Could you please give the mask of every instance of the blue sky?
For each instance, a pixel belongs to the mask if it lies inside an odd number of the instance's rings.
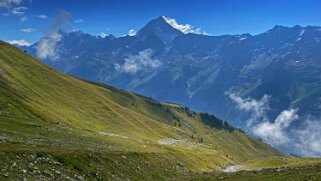
[[[70,13],[72,17],[69,30],[77,29],[95,35],[102,33],[112,34],[116,36],[122,36],[128,33],[130,29],[138,30],[150,20],[162,15],[165,15],[175,19],[181,24],[189,24],[196,28],[200,28],[210,34],[214,35],[247,33],[256,34],[263,32],[271,28],[275,25],[291,26],[298,25],[304,26],[309,25],[321,25],[321,0],[199,0],[195,1],[181,0],[77,0],[0,0],[0,39],[5,40],[19,40],[23,39],[32,43],[40,39],[45,33],[50,25],[57,15],[59,10],[64,10]]]

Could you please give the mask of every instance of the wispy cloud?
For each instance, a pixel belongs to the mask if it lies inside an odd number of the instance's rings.
[[[26,16],[24,16],[20,18],[20,22],[25,23],[28,19],[28,17]]]
[[[42,14],[38,15],[33,16],[40,19],[47,19],[48,17],[46,15]]]
[[[115,64],[115,69],[120,72],[122,72],[134,74],[140,71],[148,71],[148,70],[157,68],[161,66],[161,62],[157,59],[154,59],[152,58],[153,52],[151,49],[146,49],[144,50],[139,52],[138,55],[131,55],[126,58],[123,65],[117,64]]]
[[[174,28],[178,30],[179,30],[185,34],[189,33],[198,34],[209,35],[209,34],[205,32],[205,31],[200,28],[194,28],[192,25],[188,24],[178,24],[176,20],[168,17],[162,16],[164,20]]]
[[[19,7],[13,8],[11,12],[12,12],[13,15],[16,15],[21,16],[19,15],[24,15],[28,9],[29,8],[21,6]]]
[[[83,23],[85,21],[82,19],[77,19],[72,22],[76,23]]]
[[[0,3],[0,8],[9,8],[16,5],[20,5],[22,1],[23,0],[1,0]]]
[[[12,40],[6,41],[9,43],[13,45],[24,46],[29,46],[32,44],[28,42],[24,39],[20,39],[22,40]]]
[[[35,31],[35,29],[31,28],[24,28],[26,29],[21,29],[22,32],[30,33]]]
[[[0,16],[11,16],[9,15],[21,16],[25,14],[25,13],[28,9],[27,7],[19,6],[22,2],[22,0],[0,0],[0,12],[3,8],[4,13],[3,11]]]
[[[241,110],[243,110],[251,113],[251,117],[250,118],[247,122],[247,126],[249,127],[253,124],[259,121],[266,120],[267,120],[267,118],[266,114],[269,109],[269,104],[268,104],[270,97],[271,96],[265,95],[261,98],[262,99],[256,100],[252,98],[246,98],[244,99],[239,96],[236,95],[236,94],[224,93],[229,96],[231,100],[232,100],[236,103],[238,108]]]

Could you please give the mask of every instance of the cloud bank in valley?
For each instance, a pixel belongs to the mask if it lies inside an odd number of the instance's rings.
[[[157,59],[153,59],[152,57],[153,53],[154,53],[152,49],[146,49],[141,51],[136,55],[130,55],[126,58],[125,59],[123,64],[121,65],[117,63],[116,65],[115,63],[115,69],[120,72],[122,72],[134,74],[140,71],[148,71],[148,70],[157,68],[161,66],[161,62]]]
[[[275,122],[265,121],[253,127],[253,133],[258,136],[266,140],[274,145],[280,145],[285,144],[290,142],[290,139],[287,134],[287,129],[293,121],[297,120],[299,117],[297,114],[297,109],[291,109],[287,110],[283,110],[274,121]]]
[[[231,100],[237,105],[238,109],[251,113],[251,117],[247,121],[247,127],[251,132],[253,134],[261,138],[268,143],[277,146],[291,150],[291,154],[292,153],[298,154],[304,156],[321,156],[321,122],[314,118],[314,119],[309,116],[299,116],[297,108],[289,108],[280,112],[276,119],[272,121],[268,119],[267,114],[269,110],[269,101],[271,97],[265,94],[261,99],[257,100],[250,98],[243,98],[234,94],[227,94]],[[294,122],[299,123],[298,126],[293,126]]]
[[[295,130],[290,134],[294,134],[297,135],[296,138],[297,139],[295,143],[294,144],[297,150],[301,150],[302,154],[306,156],[316,156],[320,157],[321,155],[321,121],[318,119],[313,119],[315,118],[308,117],[303,123],[299,129]]]

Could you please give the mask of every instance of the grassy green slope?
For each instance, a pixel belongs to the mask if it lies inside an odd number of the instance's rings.
[[[209,181],[213,180],[240,181],[277,181],[292,180],[290,181],[313,180],[317,181],[321,180],[321,164],[317,164],[313,165],[308,165],[292,168],[293,167],[275,168],[269,168],[258,171],[259,170],[247,171],[242,171],[231,173],[203,173],[193,174],[186,176],[182,176],[177,179],[180,180],[205,180]]]
[[[50,172],[45,178],[75,177],[102,178],[160,179],[177,175],[191,171],[199,172],[204,171],[220,170],[228,165],[239,164],[254,159],[270,156],[286,156],[286,155],[264,143],[250,137],[231,127],[227,123],[207,114],[194,112],[183,106],[172,104],[160,103],[154,100],[108,86],[96,84],[68,76],[50,68],[34,58],[12,46],[0,41],[0,151],[3,155],[0,155],[0,177],[23,177],[26,169],[29,177],[40,177],[45,175],[44,171]],[[32,161],[36,161],[37,167],[28,164]],[[42,158],[49,162],[45,164],[40,164]],[[58,163],[61,165],[55,167],[52,163]],[[35,172],[34,167],[40,170]]]
[[[289,168],[302,167],[308,165],[310,165],[321,164],[321,159],[319,158],[296,158],[290,157],[286,158],[274,157],[266,157],[268,158],[263,158],[252,160],[249,161],[242,164],[242,170],[254,170],[270,168],[280,168],[285,167]]]
[[[239,171],[235,172],[225,173],[220,172],[204,173],[194,173],[187,175],[179,176],[178,179],[181,180],[238,180],[254,180],[252,181],[261,180],[272,181],[281,180],[279,181],[288,180],[321,180],[321,158],[310,158],[278,157],[267,157],[249,161],[235,167]]]

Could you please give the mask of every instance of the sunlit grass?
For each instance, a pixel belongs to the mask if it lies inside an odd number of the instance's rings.
[[[27,54],[3,42],[0,42],[0,66],[2,70],[0,77],[0,145],[1,158],[11,162],[18,161],[14,154],[25,154],[40,153],[65,162],[67,175],[73,172],[89,174],[89,178],[93,177],[92,170],[100,165],[104,169],[113,170],[102,175],[101,178],[112,178],[112,175],[117,175],[123,179],[130,178],[136,179],[140,178],[153,179],[169,177],[190,172],[203,172],[220,171],[229,165],[240,164],[249,160],[272,156],[288,156],[262,142],[247,136],[237,129],[227,127],[211,127],[203,122],[215,122],[219,125],[225,123],[214,117],[203,118],[204,114],[194,112],[183,106],[158,102],[152,99],[107,86],[93,83],[68,76],[50,68]],[[179,140],[179,144],[175,145],[160,144],[159,141],[167,139]],[[18,170],[12,169],[12,178],[19,177]],[[94,154],[97,160],[88,159],[88,154]],[[21,159],[22,165],[28,162],[28,159]],[[90,164],[97,165],[93,168],[88,168]],[[128,158],[126,162],[119,161],[124,158]]]

